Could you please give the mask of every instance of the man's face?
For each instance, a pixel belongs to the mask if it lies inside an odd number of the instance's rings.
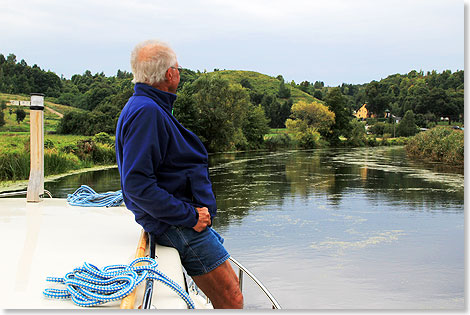
[[[176,63],[176,65],[174,67],[170,67],[168,71],[171,71],[171,73],[169,73],[169,84],[168,88],[169,92],[174,93],[176,93],[177,88],[180,81],[180,72],[178,63]]]

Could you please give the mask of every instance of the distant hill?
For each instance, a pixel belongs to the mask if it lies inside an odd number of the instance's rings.
[[[240,83],[244,79],[248,80],[251,86],[251,90],[261,94],[271,94],[275,95],[279,92],[280,80],[276,78],[267,75],[252,71],[232,70],[222,70],[208,73],[208,75],[218,75],[234,83]],[[285,87],[291,90],[291,100],[295,103],[301,100],[309,102],[316,101],[322,103],[323,102],[304,92],[297,88],[292,86],[288,83],[285,83]]]

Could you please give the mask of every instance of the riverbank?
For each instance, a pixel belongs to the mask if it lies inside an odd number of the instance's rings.
[[[100,133],[92,137],[72,135],[66,135],[46,134],[44,138],[44,172],[46,176],[53,175],[65,174],[69,172],[98,166],[113,165],[116,163],[114,144],[114,137],[104,133]],[[20,181],[29,179],[30,165],[30,153],[29,134],[23,133],[3,133],[0,142],[0,182],[7,181]]]
[[[411,138],[405,147],[408,155],[416,159],[424,160],[430,162],[439,162],[446,163],[455,167],[464,167],[464,134],[463,130],[455,130],[450,127],[439,126],[418,134]]]
[[[103,170],[114,168],[117,168],[117,165],[107,165],[97,166],[75,170],[70,171],[65,173],[47,176],[45,178],[45,182],[52,182],[67,176],[88,172]],[[14,191],[18,191],[23,189],[27,190],[28,180],[20,180],[18,181],[0,181],[0,193],[5,192]]]

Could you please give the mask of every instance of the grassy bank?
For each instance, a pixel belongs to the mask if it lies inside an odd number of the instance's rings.
[[[464,166],[464,132],[461,130],[454,130],[449,127],[438,126],[434,128],[418,134],[410,139],[405,148],[408,154],[412,157],[432,162],[442,162],[457,166]]]
[[[44,168],[45,176],[64,173],[74,170],[102,165],[108,165],[115,164],[114,138],[106,134],[101,133],[92,137],[69,135],[54,135],[46,134],[44,142]],[[0,139],[0,181],[12,181],[28,179],[30,166],[30,154],[29,133],[2,133]]]

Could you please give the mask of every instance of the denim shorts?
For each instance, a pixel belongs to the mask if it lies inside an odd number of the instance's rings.
[[[197,232],[191,228],[176,226],[170,226],[164,233],[157,238],[157,243],[161,245],[176,248],[179,253],[181,261],[189,276],[197,276],[205,274],[216,268],[228,259],[230,256],[223,245],[224,240],[216,231],[209,227],[201,232]]]

